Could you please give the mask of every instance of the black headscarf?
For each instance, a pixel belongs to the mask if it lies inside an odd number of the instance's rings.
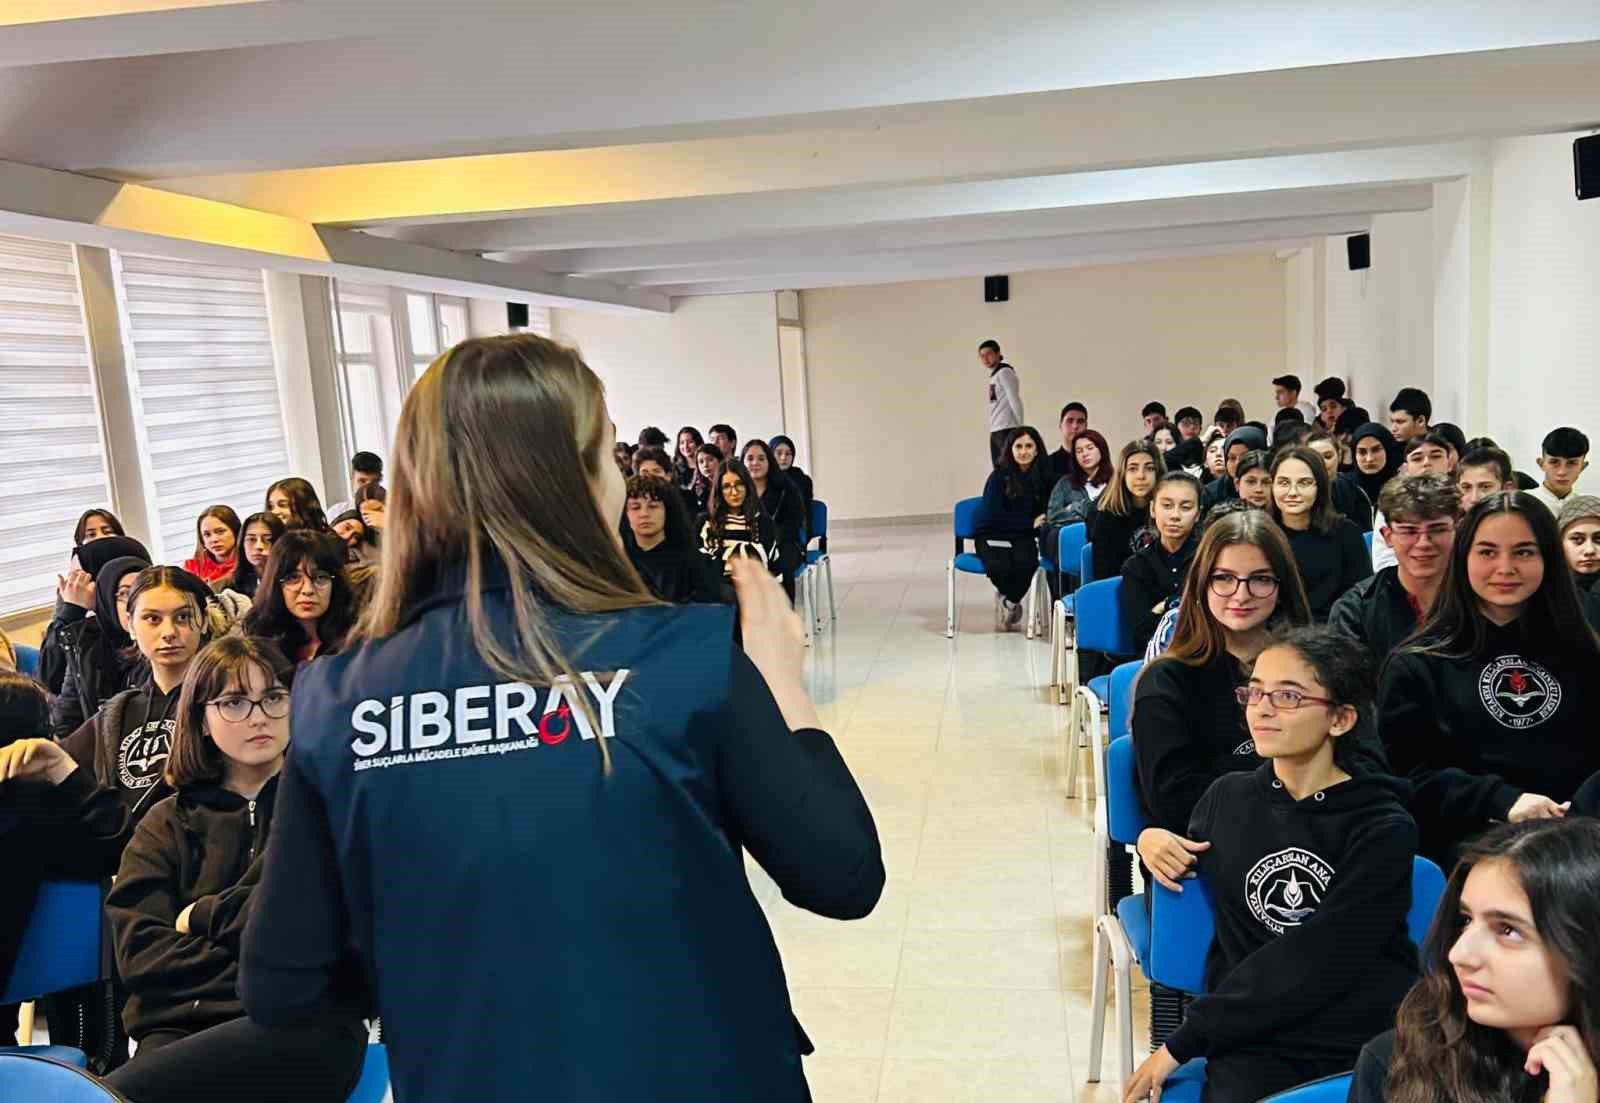
[[[98,627],[94,645],[98,653],[99,669],[107,674],[124,669],[128,662],[122,653],[133,644],[132,638],[123,628],[115,603],[116,591],[121,579],[129,573],[138,572],[152,565],[146,560],[133,555],[110,559],[96,574],[95,614]],[[108,538],[95,543],[106,543]]]
[[[115,559],[129,557],[140,559],[146,565],[152,564],[152,559],[146,547],[138,540],[124,536],[110,536],[77,546],[74,550],[80,569],[97,578],[102,567]]]
[[[1383,469],[1377,474],[1363,473],[1358,466],[1354,474],[1355,479],[1376,509],[1378,497],[1383,488],[1399,471],[1402,460],[1400,446],[1388,428],[1370,421],[1356,429],[1351,438],[1352,451],[1358,447],[1361,440],[1367,437],[1377,438],[1383,445],[1387,458]]]

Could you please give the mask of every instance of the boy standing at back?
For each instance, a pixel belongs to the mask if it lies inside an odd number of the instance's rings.
[[[1543,474],[1541,485],[1529,492],[1548,506],[1553,514],[1559,514],[1563,502],[1573,494],[1579,477],[1588,465],[1589,440],[1584,433],[1574,427],[1560,427],[1550,432],[1544,439],[1537,463]]]

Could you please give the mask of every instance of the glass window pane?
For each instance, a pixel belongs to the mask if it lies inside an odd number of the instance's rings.
[[[372,353],[372,315],[364,312],[340,311],[340,326],[345,352],[355,355],[364,355]]]
[[[439,306],[442,346],[447,349],[468,338],[468,314],[465,304],[458,301],[441,300]]]
[[[430,358],[438,354],[439,348],[434,323],[431,297],[420,294],[407,294],[407,310],[412,348],[413,353],[419,356],[425,355]]]

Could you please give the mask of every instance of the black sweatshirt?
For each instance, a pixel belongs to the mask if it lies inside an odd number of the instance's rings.
[[[624,541],[630,560],[653,594],[660,599],[676,604],[722,602],[721,575],[715,563],[693,548],[664,541],[651,550],[642,549],[630,538]]]
[[[1045,487],[1038,471],[1033,470],[1021,475],[1006,466],[994,469],[987,478],[983,494],[985,518],[982,530],[984,535],[1016,535],[1033,533],[1035,519],[1046,513],[1050,487]]]
[[[259,880],[278,782],[274,776],[253,801],[215,784],[188,786],[157,804],[141,821],[122,858],[116,881],[107,901],[119,972],[129,994],[123,1022],[135,1040],[156,1029],[200,1030],[244,1015],[237,991],[239,950],[252,893]],[[179,914],[192,903],[188,934],[180,934],[174,925]]]
[[[1297,802],[1287,793],[1268,761],[1253,772],[1222,776],[1197,804],[1187,835],[1213,844],[1199,858],[1198,872],[1211,892],[1217,931],[1207,959],[1207,993],[1197,998],[1166,1047],[1178,1062],[1247,1049],[1287,1055],[1347,1056],[1352,1066],[1363,1044],[1393,1023],[1397,1007],[1418,974],[1417,954],[1406,929],[1417,831],[1403,804],[1404,786],[1382,775],[1357,776]]]
[[[1363,534],[1373,530],[1373,505],[1353,475],[1341,473],[1330,482],[1330,494],[1334,507],[1357,527]]]
[[[1417,623],[1417,615],[1409,596],[1398,578],[1398,567],[1390,566],[1355,585],[1335,602],[1329,614],[1328,627],[1365,645],[1379,664],[1413,631]]]
[[[148,679],[140,687],[123,691],[110,699],[76,731],[61,742],[62,748],[101,785],[117,790],[136,823],[154,805],[172,792],[163,775],[170,749],[177,700],[182,688],[180,684],[164,694]]]
[[[1600,658],[1574,653],[1574,649],[1557,641],[1531,639],[1516,626],[1489,626],[1485,650],[1462,660],[1397,651],[1384,669],[1379,692],[1379,725],[1397,775],[1409,777],[1416,788],[1412,808],[1422,832],[1425,853],[1448,864],[1455,846],[1495,821],[1505,820],[1513,803],[1524,793],[1538,793],[1560,803],[1569,800],[1586,778],[1600,770],[1600,742],[1594,727],[1600,692]]]
[[[1141,507],[1126,515],[1107,512],[1098,506],[1104,500],[1102,495],[1087,518],[1087,535],[1093,546],[1092,559],[1095,579],[1100,580],[1115,577],[1128,557],[1140,550],[1149,538],[1147,528],[1149,521],[1148,507]]]
[[[1285,528],[1310,604],[1314,620],[1319,623],[1325,622],[1335,601],[1358,582],[1372,575],[1372,560],[1360,530],[1347,519],[1341,519],[1326,533],[1314,530],[1296,531]]]
[[[803,534],[806,522],[805,510],[800,493],[781,473],[769,478],[766,492],[760,495],[761,507],[773,534],[773,567],[787,578],[791,579],[803,556]]]
[[[1177,552],[1168,552],[1159,537],[1126,560],[1121,569],[1123,585],[1120,591],[1120,602],[1124,618],[1128,624],[1138,652],[1142,654],[1157,626],[1165,605],[1181,592],[1187,570],[1194,557],[1198,542],[1198,532],[1193,532]],[[1158,602],[1163,604],[1162,610],[1155,609]]]
[[[1195,805],[1217,779],[1230,772],[1255,769],[1260,763],[1234,690],[1248,683],[1248,674],[1235,657],[1225,652],[1207,666],[1191,666],[1170,658],[1155,659],[1142,670],[1136,685],[1131,727],[1140,799],[1150,823],[1181,835],[1187,830]]]

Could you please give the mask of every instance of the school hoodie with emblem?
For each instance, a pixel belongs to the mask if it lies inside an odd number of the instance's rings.
[[[1571,799],[1583,781],[1600,769],[1600,738],[1595,729],[1596,706],[1600,703],[1600,659],[1575,654],[1558,642],[1532,639],[1517,622],[1509,626],[1487,625],[1485,647],[1475,655],[1459,659],[1397,651],[1383,670],[1379,696],[1379,726],[1396,773],[1411,779],[1416,791],[1411,806],[1423,836],[1424,852],[1442,862],[1452,861],[1454,848],[1495,821],[1504,821],[1515,801],[1525,793],[1539,793],[1559,803]]]
[[[1266,762],[1251,772],[1225,775],[1212,785],[1195,809],[1187,835],[1213,844],[1199,858],[1198,870],[1212,896],[1216,928],[1206,965],[1207,992],[1196,999],[1166,1047],[1178,1062],[1245,1051],[1314,1057],[1320,1063],[1347,1058],[1351,1068],[1364,1043],[1392,1025],[1397,1006],[1418,975],[1418,958],[1406,928],[1417,830],[1404,805],[1405,787],[1392,778],[1364,773],[1296,802]]]
[[[140,686],[118,693],[61,743],[64,750],[101,785],[117,791],[135,824],[159,801],[173,792],[163,777],[170,746],[180,685],[163,694],[148,675]]]
[[[709,605],[659,606],[580,616],[540,603],[558,646],[579,676],[532,686],[495,673],[471,644],[462,571],[449,571],[395,634],[310,664],[297,676],[291,722],[294,747],[282,775],[274,834],[244,943],[240,983],[246,1011],[264,1025],[292,1023],[320,1001],[349,933],[378,997],[397,1099],[497,1102],[539,1097],[567,1101],[738,1099],[798,1103],[809,1098],[800,1058],[812,1048],[792,1013],[780,953],[745,872],[747,850],[792,904],[834,919],[864,917],[876,904],[886,876],[871,813],[831,738],[822,731],[789,729],[758,670],[730,641],[733,610]],[[488,625],[508,646],[514,629],[503,580],[481,590]]]

